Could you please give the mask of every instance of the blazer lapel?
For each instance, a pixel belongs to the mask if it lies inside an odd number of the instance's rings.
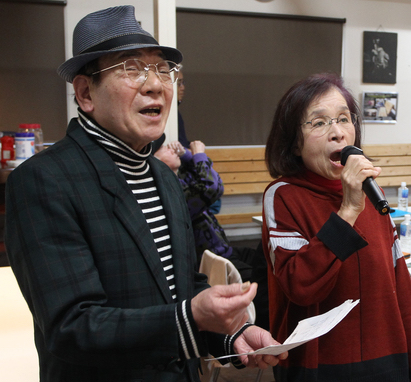
[[[142,255],[145,259],[164,297],[167,302],[172,302],[172,297],[160,259],[154,239],[150,231],[144,215],[134,196],[123,178],[123,182],[127,185],[127,191],[121,188],[116,196],[114,213],[123,223],[126,228],[135,241]]]
[[[136,243],[141,254],[145,259],[155,279],[162,294],[167,302],[172,302],[172,297],[157,250],[153,237],[146,222],[145,217],[123,175],[107,153],[93,140],[83,130],[80,125],[79,128],[68,132],[68,133],[82,148],[95,168],[100,180],[101,185],[103,189],[112,194],[115,199],[114,208],[114,213],[124,226],[130,235]]]

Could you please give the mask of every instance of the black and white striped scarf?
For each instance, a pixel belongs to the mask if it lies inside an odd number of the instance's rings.
[[[175,284],[172,252],[171,243],[167,221],[154,179],[147,159],[151,152],[151,145],[147,145],[141,152],[137,152],[89,118],[79,110],[79,122],[86,132],[102,146],[108,153],[125,177],[137,201],[140,206],[148,224],[156,245],[169,287],[172,294],[173,300],[177,299]]]

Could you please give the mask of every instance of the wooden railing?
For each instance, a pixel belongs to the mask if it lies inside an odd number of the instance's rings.
[[[262,194],[269,183],[273,180],[267,170],[264,159],[265,147],[228,147],[226,148],[217,148],[207,149],[206,153],[213,160],[214,168],[220,175],[223,181],[225,189],[224,195],[233,195]],[[378,184],[382,187],[399,187],[402,181],[404,181],[411,186],[411,144],[392,144],[388,145],[365,145],[363,148],[365,154],[374,160],[374,165],[382,168],[382,172],[378,179]],[[221,224],[234,224],[252,222],[252,216],[261,214],[261,207],[254,212],[240,213],[227,213],[215,215]]]
[[[267,170],[264,159],[264,155],[265,147],[238,148],[234,147],[233,148],[213,149],[207,149],[207,154],[213,161],[213,167],[219,173],[225,188],[224,195],[232,195],[262,193],[267,185],[272,179]]]
[[[390,145],[366,145],[363,149],[365,154],[375,160],[374,165],[382,168],[382,172],[378,178],[378,184],[382,187],[399,187],[402,181],[405,181],[409,186],[411,183],[411,144],[392,144]]]

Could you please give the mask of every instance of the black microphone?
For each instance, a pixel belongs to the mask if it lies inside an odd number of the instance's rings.
[[[362,187],[364,192],[376,209],[381,215],[387,215],[390,211],[390,207],[388,203],[381,190],[376,182],[372,177],[369,177],[364,180]],[[341,152],[341,164],[345,165],[349,155],[364,155],[362,150],[354,146],[345,146]]]

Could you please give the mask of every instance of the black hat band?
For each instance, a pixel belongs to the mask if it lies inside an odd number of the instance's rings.
[[[129,35],[125,35],[113,38],[96,45],[80,53],[81,54],[94,52],[101,51],[108,51],[112,49],[118,49],[119,47],[134,44],[145,44],[158,45],[158,43],[152,36],[148,36],[143,34],[131,34]]]

